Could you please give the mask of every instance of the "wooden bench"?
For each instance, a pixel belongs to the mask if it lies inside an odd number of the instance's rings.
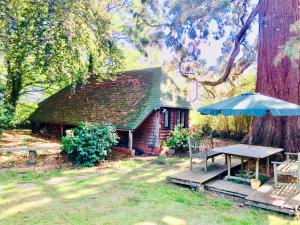
[[[20,147],[4,148],[0,148],[0,154],[1,152],[5,153],[12,152],[10,153],[17,152],[27,152],[29,153],[29,157],[28,164],[35,164],[36,162],[37,151],[45,151],[50,149],[49,147],[45,146],[39,146],[37,147]]]
[[[288,186],[293,185],[290,183],[286,183],[278,182],[278,177],[279,175],[284,176],[291,176],[297,178],[297,182],[296,184],[297,190],[300,190],[300,170],[297,168],[300,168],[300,153],[285,153],[286,155],[286,160],[283,162],[272,162],[274,167],[274,179],[275,187],[277,187],[280,185],[278,184]],[[291,156],[296,156],[297,159],[291,159],[290,155]]]
[[[213,143],[213,138],[211,137],[200,137],[202,138],[194,139],[194,140],[189,138],[188,140],[190,157],[190,170],[192,170],[193,157],[194,158],[203,159],[204,161],[204,169],[206,173],[207,171],[207,162],[209,158],[211,158],[213,163],[214,161],[214,157],[223,153],[218,153],[213,151],[212,149],[214,148]]]

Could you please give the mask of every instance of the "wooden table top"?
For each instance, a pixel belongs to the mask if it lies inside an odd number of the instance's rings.
[[[265,158],[267,157],[283,151],[285,149],[281,148],[267,147],[261,146],[251,145],[249,149],[249,145],[243,144],[236,144],[238,145],[233,145],[222,147],[214,148],[213,151],[230,155],[238,156],[242,157],[255,158]]]

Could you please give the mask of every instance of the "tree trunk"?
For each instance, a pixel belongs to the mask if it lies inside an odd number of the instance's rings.
[[[11,67],[10,61],[7,61],[7,71],[8,75],[7,82],[7,87],[5,99],[5,104],[10,105],[10,107],[12,111],[12,113],[14,113],[17,105],[18,99],[19,101],[20,94],[22,87],[22,77],[21,72],[17,71],[13,71]]]
[[[278,65],[274,65],[274,60],[278,52],[279,47],[285,44],[291,36],[290,29],[290,25],[300,19],[300,11],[299,13],[300,0],[262,0],[262,3],[259,15],[259,32],[258,55],[258,70],[256,91],[265,95],[285,100],[293,103],[300,104],[300,64],[294,67],[288,58],[284,58]],[[269,146],[277,146],[284,147],[287,151],[296,152],[300,152],[300,117],[273,117],[269,115],[262,119],[258,119],[254,122],[253,131],[254,136],[253,143]]]

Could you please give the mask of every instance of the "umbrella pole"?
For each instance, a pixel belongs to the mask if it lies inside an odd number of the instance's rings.
[[[248,142],[249,148],[250,148],[252,140],[253,137],[251,136],[253,136],[252,131],[253,116],[251,116],[250,123],[249,134],[249,138]]]

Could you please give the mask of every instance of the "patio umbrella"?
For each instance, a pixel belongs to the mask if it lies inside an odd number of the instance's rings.
[[[244,115],[261,117],[269,113],[274,116],[300,116],[300,106],[289,102],[274,98],[259,94],[260,93],[245,93],[245,94],[224,100],[207,106],[201,107],[197,110],[202,114],[207,115],[213,115],[215,116],[221,114],[227,116],[231,116]],[[252,132],[250,128],[249,146],[250,146],[252,137]],[[250,120],[252,121],[252,116]]]

